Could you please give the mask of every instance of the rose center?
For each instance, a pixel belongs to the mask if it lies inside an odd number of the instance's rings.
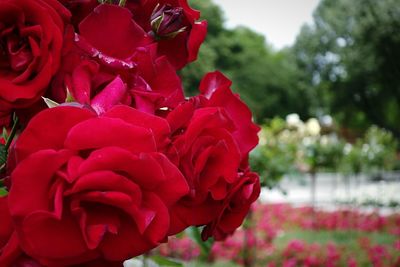
[[[0,69],[6,69],[14,71],[19,73],[25,71],[31,62],[33,57],[28,40],[24,37],[21,37],[16,29],[9,28],[0,31]]]

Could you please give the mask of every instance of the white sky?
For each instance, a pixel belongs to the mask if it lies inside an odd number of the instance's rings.
[[[216,3],[221,6],[225,14],[226,22],[228,27],[233,27],[239,25],[244,25],[264,35],[268,43],[272,44],[275,48],[279,49],[285,46],[293,44],[297,35],[300,31],[301,27],[304,23],[312,23],[312,11],[317,7],[319,0],[249,0],[245,1],[239,0],[212,0]]]

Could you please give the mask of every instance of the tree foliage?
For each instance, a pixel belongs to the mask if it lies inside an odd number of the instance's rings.
[[[314,14],[314,25],[304,26],[298,38],[294,48],[299,67],[305,71],[310,87],[314,87],[320,97],[318,105],[327,112],[332,112],[341,123],[346,126],[363,130],[372,123],[391,131],[396,137],[400,138],[400,34],[400,6],[397,0],[382,0],[378,1],[370,0],[322,0]]]
[[[391,131],[398,140],[400,135],[400,5],[397,0],[322,0],[315,11],[313,25],[304,25],[294,45],[277,51],[270,46],[263,36],[245,27],[227,28],[224,24],[224,15],[222,10],[210,0],[190,0],[191,4],[202,12],[202,18],[209,21],[209,32],[205,43],[200,50],[200,60],[192,64],[181,73],[186,90],[193,93],[197,91],[198,84],[205,73],[218,69],[223,71],[233,82],[233,90],[239,93],[252,110],[258,123],[276,116],[283,117],[291,113],[298,113],[303,120],[312,117],[319,118],[326,114],[332,114],[342,127],[349,128],[358,136],[373,124]]]
[[[242,26],[231,29],[225,27],[223,13],[220,8],[209,0],[191,0],[191,5],[202,12],[202,18],[208,20],[209,26],[209,32],[206,40],[200,51],[200,60],[187,67],[182,73],[185,88],[190,93],[195,93],[202,76],[207,72],[219,69],[233,81],[233,90],[239,93],[252,110],[256,120],[260,122],[267,118],[278,116],[283,117],[291,113],[298,113],[304,117],[308,117],[310,108],[310,102],[313,98],[303,80],[302,73],[298,70],[295,57],[290,48],[279,51],[275,51],[267,42],[263,36],[248,28]]]

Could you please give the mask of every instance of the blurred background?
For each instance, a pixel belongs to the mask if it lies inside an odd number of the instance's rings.
[[[193,266],[380,266],[400,266],[400,21],[400,0],[251,0],[247,1],[225,0],[189,0],[193,7],[201,11],[202,17],[208,21],[208,36],[200,51],[199,59],[181,72],[186,90],[190,94],[196,94],[199,82],[205,73],[216,69],[220,70],[233,81],[233,88],[249,106],[253,112],[255,121],[262,126],[259,145],[251,156],[251,166],[260,174],[263,187],[262,195],[243,227],[224,243],[206,243],[199,246],[195,241],[198,234],[189,230],[160,249],[163,254],[183,259]]]

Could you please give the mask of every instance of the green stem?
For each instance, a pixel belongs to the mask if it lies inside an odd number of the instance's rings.
[[[192,232],[193,230],[194,235],[193,235],[197,244],[199,245],[201,253],[201,257],[204,259],[206,259],[209,257],[209,253],[211,248],[208,244],[208,243],[202,240],[201,237],[201,233],[199,229],[200,228],[195,227],[191,227]]]
[[[126,3],[126,0],[120,0],[119,2],[119,6],[124,7]]]
[[[10,133],[5,145],[6,152],[7,150],[8,152],[9,147],[10,147],[15,136],[17,131],[17,128],[19,120],[17,116],[16,118],[15,116],[13,126]]]

